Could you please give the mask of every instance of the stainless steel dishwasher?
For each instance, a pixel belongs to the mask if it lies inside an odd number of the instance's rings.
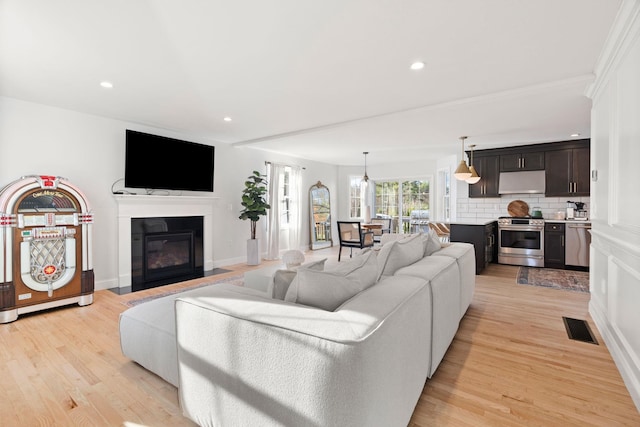
[[[573,266],[588,267],[589,265],[589,247],[591,240],[591,236],[589,232],[591,228],[591,223],[586,223],[570,222],[566,224],[565,235],[566,235],[565,254],[565,265]]]

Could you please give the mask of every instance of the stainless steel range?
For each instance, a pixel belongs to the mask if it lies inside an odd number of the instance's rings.
[[[498,219],[498,262],[502,264],[506,264],[539,267],[544,267],[544,219],[525,217],[502,217]]]

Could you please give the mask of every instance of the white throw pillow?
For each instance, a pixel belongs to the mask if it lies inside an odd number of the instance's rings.
[[[423,257],[424,249],[421,235],[417,234],[403,239],[386,243],[380,250],[378,256],[378,278],[385,276],[392,276],[398,269],[414,263]]]
[[[320,271],[299,267],[296,276],[293,280],[283,300],[315,307],[330,311],[334,310],[347,300],[375,283],[377,277],[376,256],[374,252],[369,252],[363,255],[342,262],[330,269]]]
[[[429,233],[423,233],[421,237],[423,242],[424,248],[424,256],[429,256],[441,249],[442,245],[440,239],[437,234],[434,230],[429,230]]]
[[[416,234],[391,233],[385,233],[380,237],[380,242],[381,246],[382,246],[393,241],[400,240],[416,235]]]
[[[434,229],[429,231],[430,240],[432,241],[433,245],[433,246],[437,248],[436,251],[442,249],[443,245],[442,246],[442,241]]]
[[[327,260],[326,258],[320,260],[309,262],[299,266],[288,269],[280,269],[275,272],[272,278],[271,297],[275,299],[283,300],[290,286],[297,274],[298,269],[303,268],[322,271]]]
[[[303,264],[300,266],[295,268],[296,270],[299,268],[305,268],[320,271],[324,270],[324,267],[327,260],[327,258],[323,258],[323,259],[317,261],[313,261]]]

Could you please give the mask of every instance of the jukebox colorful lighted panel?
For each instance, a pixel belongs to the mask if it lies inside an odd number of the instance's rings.
[[[11,183],[0,190],[0,324],[16,320],[20,314],[76,303],[82,306],[93,303],[94,281],[91,251],[93,216],[88,202],[82,191],[62,178],[51,176],[26,176]]]

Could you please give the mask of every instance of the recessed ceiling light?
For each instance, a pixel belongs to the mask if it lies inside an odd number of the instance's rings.
[[[425,65],[424,62],[419,61],[415,61],[417,62],[412,63],[410,67],[413,70],[418,70],[423,69]]]
[[[232,118],[228,116],[224,117],[223,120],[227,122],[231,122],[232,120]]]
[[[580,135],[580,133],[575,133],[571,134],[571,137],[579,137]]]
[[[106,88],[113,88],[113,84],[111,82],[107,81],[102,81],[100,84],[101,87]]]

